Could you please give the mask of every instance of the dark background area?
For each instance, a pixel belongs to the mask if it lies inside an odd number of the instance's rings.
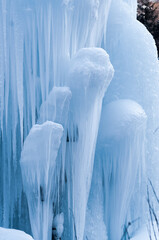
[[[145,26],[152,35],[154,38],[157,47],[158,55],[159,58],[159,1],[155,1],[143,0],[138,0],[137,17],[138,20],[145,25]]]

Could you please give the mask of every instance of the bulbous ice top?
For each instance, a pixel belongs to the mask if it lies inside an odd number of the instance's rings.
[[[140,129],[144,129],[142,128],[145,127],[146,119],[147,118],[145,113],[143,109],[139,104],[134,101],[130,100],[123,99],[121,100],[114,101],[104,106],[103,105],[103,110],[101,119],[99,135],[100,139],[100,141],[104,141],[104,139],[120,140],[121,139],[125,136],[131,135],[132,132],[137,131]]]
[[[109,57],[105,50],[101,48],[97,48],[93,47],[95,48],[84,48],[78,51],[76,55],[72,58],[70,65],[70,87],[75,89],[79,88],[88,89],[88,88],[95,89],[100,89],[100,88],[105,86],[105,84],[108,85],[111,79],[112,78],[108,78],[109,73],[112,72],[113,75],[113,68],[110,62]]]

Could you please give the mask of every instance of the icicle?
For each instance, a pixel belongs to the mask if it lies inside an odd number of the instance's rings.
[[[139,168],[142,172],[144,168],[145,155],[144,146],[145,137],[146,117],[144,110],[136,102],[129,100],[118,100],[104,106],[103,107],[99,132],[98,146],[97,150],[103,165],[104,175],[104,186],[105,208],[105,218],[108,234],[108,238],[112,240],[121,239],[130,201],[134,188]],[[136,201],[139,201],[139,196],[136,196]]]
[[[56,174],[56,167],[57,163],[56,160],[61,141],[61,138],[63,133],[63,129],[62,125],[57,124],[48,121],[41,125],[34,125],[25,141],[24,146],[21,157],[21,165],[23,180],[24,187],[26,194],[28,203],[31,226],[33,234],[35,240],[47,240],[51,239],[52,226],[53,216],[53,206],[56,201],[57,195],[57,191],[56,180],[58,172]]]
[[[92,180],[90,193],[87,208],[86,220],[85,229],[85,239],[98,240],[96,239],[104,240],[108,240],[106,226],[104,220],[104,200],[103,181],[103,177],[102,170],[103,168],[102,163],[96,155],[94,162],[93,175]]]
[[[59,172],[61,172],[62,184],[63,185],[64,184],[65,172],[65,162],[66,148],[67,128],[68,122],[67,124],[70,103],[71,97],[72,95],[70,89],[67,87],[54,87],[50,93],[48,97],[45,102],[41,105],[39,118],[37,122],[41,124],[47,120],[55,122],[60,124],[63,126],[64,130],[62,141],[58,157]]]
[[[102,103],[103,96],[113,76],[113,69],[108,56],[104,50],[99,48],[84,48],[79,51],[72,59],[70,63],[70,74],[68,77],[70,88],[72,92],[71,109],[69,120],[68,136],[67,161],[68,166],[67,167],[68,181],[71,186],[69,194],[72,195],[72,203],[70,207],[74,216],[78,240],[83,240],[85,221],[86,210],[92,175],[94,159],[94,154],[99,123]]]

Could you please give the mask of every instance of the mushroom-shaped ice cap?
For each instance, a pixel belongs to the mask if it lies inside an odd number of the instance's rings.
[[[41,125],[37,124],[33,126],[31,130],[24,143],[24,145],[21,156],[21,165],[25,164],[29,165],[29,161],[32,166],[32,167],[39,166],[41,169],[46,166],[46,162],[44,161],[48,161],[50,156],[47,157],[47,152],[50,145],[50,154],[56,156],[61,142],[61,138],[63,133],[63,129],[62,125],[48,121]]]
[[[105,50],[101,48],[82,48],[82,49],[77,52],[77,53],[72,59],[70,63],[70,88],[77,89],[84,89],[82,90],[92,89],[93,91],[98,93],[98,90],[106,89],[108,86],[112,78],[114,71],[109,59],[109,57]]]
[[[144,127],[145,127],[147,117],[143,109],[139,104],[134,101],[125,99],[120,100],[114,101],[104,106],[103,107],[100,125],[99,134],[99,141],[103,143],[106,139],[111,140],[120,140],[126,136],[132,135],[131,134],[135,131],[137,131]]]

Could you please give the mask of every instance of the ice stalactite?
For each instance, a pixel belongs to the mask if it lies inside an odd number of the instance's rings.
[[[0,30],[1,34],[0,39],[0,124],[1,128],[0,139],[0,157],[1,161],[0,170],[0,182],[2,187],[0,189],[0,225],[7,227],[17,227],[29,231],[29,224],[27,216],[27,208],[23,193],[19,159],[20,161],[21,148],[22,144],[33,125],[37,123],[40,111],[40,106],[46,101],[53,87],[58,86],[68,86],[67,73],[69,62],[73,55],[80,49],[84,47],[96,46],[100,46],[106,31],[107,21],[111,0],[69,0],[56,0],[52,1],[36,0],[28,0],[24,1],[16,0],[0,0]]]
[[[104,114],[107,124],[100,128],[100,133],[105,134],[103,142],[110,145],[97,145],[103,150],[96,153],[95,166],[94,165],[94,155],[103,98],[104,97],[103,109],[111,101],[124,98],[130,98],[140,103],[148,116],[147,139],[148,137],[147,156],[149,165],[148,172],[156,180],[158,175],[159,137],[158,131],[159,113],[159,83],[159,66],[154,42],[151,36],[141,24],[136,21],[136,0],[130,0],[8,0],[0,0],[0,132],[0,225],[7,227],[14,227],[29,231],[28,211],[22,186],[21,172],[19,164],[22,144],[25,140],[22,156],[22,170],[24,186],[28,200],[31,217],[30,218],[34,236],[38,240],[50,238],[50,230],[45,234],[52,221],[52,212],[47,213],[52,207],[50,202],[54,201],[52,195],[56,192],[56,214],[59,214],[59,207],[64,212],[66,221],[64,221],[65,231],[72,232],[73,236],[65,238],[70,239],[75,238],[70,224],[76,225],[78,240],[83,240],[84,232],[89,234],[89,239],[97,238],[96,233],[91,233],[91,226],[87,224],[90,220],[96,230],[103,234],[103,240],[106,238],[106,229],[104,225],[104,217],[102,213],[105,206],[105,221],[109,217],[111,221],[107,226],[109,239],[111,234],[121,233],[121,224],[125,221],[126,213],[116,206],[124,204],[127,210],[134,183],[130,170],[131,165],[136,176],[138,163],[137,159],[142,158],[142,151],[139,152],[136,143],[144,151],[141,142],[144,137],[144,129],[145,120],[143,116],[143,124],[138,133],[132,127],[132,118],[128,123],[123,114],[122,121],[130,126],[122,134],[125,138],[114,139],[113,130],[117,129],[117,120],[109,123],[112,116],[111,110],[108,117]],[[48,164],[46,156],[40,155],[42,149],[49,154],[49,150],[43,142],[51,136],[43,134],[48,126],[45,122],[47,120],[61,124],[64,129],[58,139],[59,144],[52,159],[56,166],[50,165],[48,186],[53,185],[49,204],[42,200],[48,197],[40,181],[47,176],[48,169],[39,166],[40,162]],[[41,144],[38,150],[39,161],[30,154],[33,150],[34,145]],[[97,47],[102,47],[106,49],[115,70],[115,74],[112,83],[113,68],[105,51]],[[118,163],[124,158],[122,167],[111,159],[109,165],[107,159],[112,157],[118,159]],[[101,179],[102,165],[104,170],[104,179],[105,187],[102,193],[102,187],[103,179]],[[141,120],[140,116],[134,118],[134,126],[137,127]],[[126,190],[120,188],[124,177],[127,181]],[[109,175],[113,176],[117,173],[111,188]],[[112,227],[114,221],[120,217],[120,223]],[[47,219],[40,219],[46,206],[44,218],[49,214]],[[133,151],[136,165],[132,166]],[[50,149],[50,154],[55,150],[56,144]],[[33,215],[31,201],[36,210]],[[52,136],[51,147],[56,137]],[[38,136],[38,131],[42,133],[43,138]],[[50,122],[50,126],[60,126]],[[31,160],[35,169],[29,165]],[[99,197],[95,194],[99,189]],[[122,182],[117,182],[120,176]],[[63,194],[63,184],[66,188]],[[109,209],[107,202],[111,201]],[[119,113],[117,108],[115,117]],[[109,127],[113,123],[114,129]],[[37,199],[33,198],[37,192]],[[114,194],[118,196],[114,201]],[[105,205],[103,201],[103,194],[105,198]],[[36,177],[39,181],[37,186],[36,181]],[[113,201],[117,203],[114,208]],[[111,135],[107,136],[110,129]],[[129,110],[125,106],[124,111]],[[98,160],[102,161],[98,166]],[[117,234],[115,240],[119,240]],[[85,227],[86,211],[87,218]],[[92,179],[93,167],[94,174]],[[128,166],[126,166],[126,157]],[[129,171],[129,179],[127,175]]]
[[[28,203],[31,226],[33,234],[35,240],[46,240],[51,239],[52,224],[53,218],[53,207],[57,199],[58,190],[56,180],[60,177],[56,176],[59,172],[56,172],[57,158],[59,148],[61,143],[61,139],[63,134],[63,129],[62,125],[48,121],[41,125],[34,125],[31,130],[24,143],[21,158],[21,165],[23,180],[24,189],[26,194]]]
[[[105,92],[113,76],[113,68],[105,51],[99,48],[83,48],[71,59],[70,66],[70,73],[68,77],[69,82],[69,86],[72,92],[71,108],[69,120],[68,135],[67,142],[68,140],[67,151],[67,167],[68,181],[70,185],[71,202],[70,207],[72,210],[74,215],[77,234],[77,239],[82,240],[84,235],[85,219],[88,198],[90,189],[93,167],[96,142],[103,98]]]
[[[104,219],[104,198],[103,183],[102,164],[98,157],[95,157],[94,164],[93,173],[89,198],[87,206],[86,220],[85,229],[85,238],[83,239],[89,239],[94,240],[98,239],[103,240],[108,240],[107,235],[107,231]]]
[[[59,182],[61,178],[62,180],[62,186],[64,182],[65,163],[66,145],[67,133],[68,117],[70,102],[72,94],[71,93],[70,89],[67,87],[54,87],[49,94],[48,97],[45,102],[41,104],[39,117],[38,119],[38,123],[41,124],[45,122],[46,121],[50,121],[58,123],[62,125],[64,129],[62,141],[60,148],[60,150],[58,156],[58,166],[59,166],[58,170],[61,174],[61,177],[59,173],[58,176],[60,176]]]
[[[97,156],[102,162],[101,174],[103,170],[104,180],[104,188],[105,210],[105,219],[108,235],[108,239],[114,240],[119,239],[122,237],[124,225],[126,223],[126,219],[130,202],[134,189],[137,177],[141,177],[141,174],[144,168],[145,154],[144,148],[145,140],[146,115],[143,109],[136,102],[129,100],[120,100],[109,103],[103,107],[100,126],[97,152]],[[136,202],[139,201],[139,196],[136,196]]]
[[[19,223],[19,216],[21,216],[21,212],[19,210],[21,205],[21,198],[22,186],[19,159],[23,136],[23,72],[23,54],[22,21],[21,22],[22,13],[17,5],[15,5],[13,1],[4,1],[0,1],[0,29],[1,33],[0,40],[0,129],[0,180],[1,184],[0,191],[0,224],[5,227],[12,226],[12,227]],[[19,214],[15,213],[19,211]]]

